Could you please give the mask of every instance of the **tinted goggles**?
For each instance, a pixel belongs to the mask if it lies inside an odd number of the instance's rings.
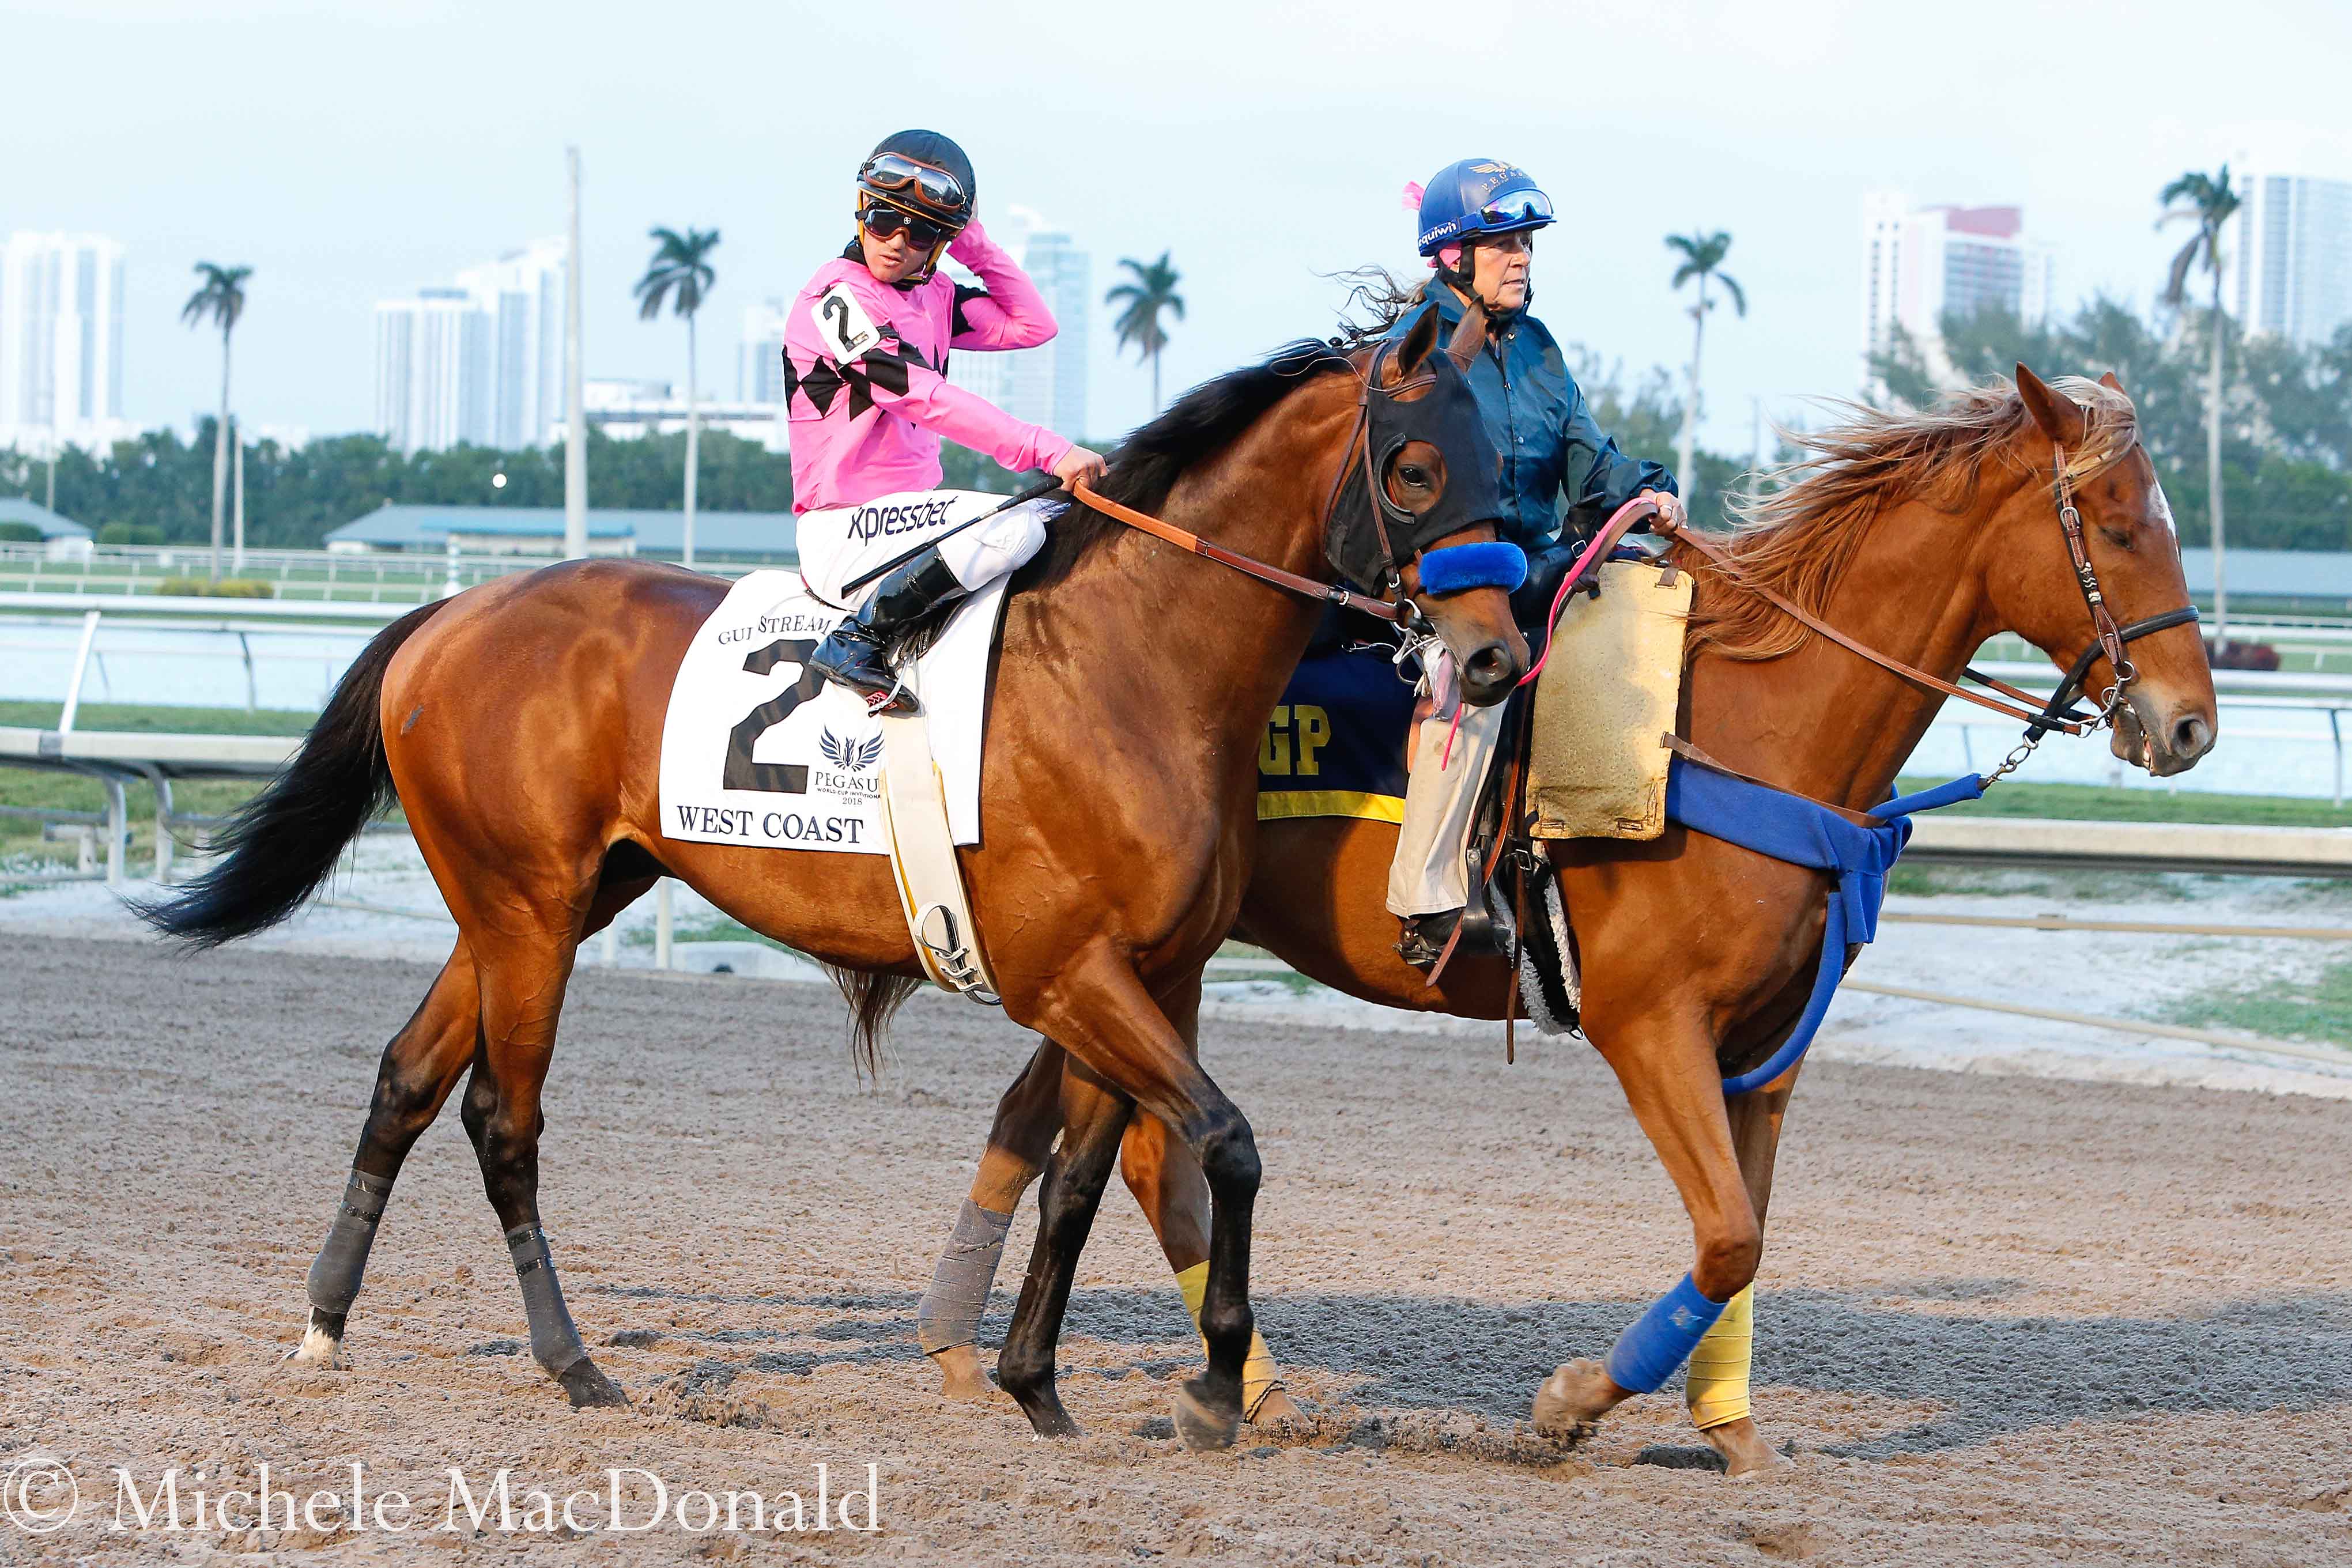
[[[862,225],[878,238],[887,238],[904,229],[911,244],[919,249],[929,249],[952,235],[958,230],[926,218],[917,216],[883,204],[874,203],[863,207],[859,215]]]
[[[859,182],[872,190],[898,193],[917,192],[922,201],[946,213],[967,211],[971,199],[959,181],[945,171],[915,161],[898,153],[887,152],[872,157],[860,171]]]
[[[1478,214],[1480,227],[1493,228],[1549,223],[1554,219],[1552,205],[1543,192],[1533,190],[1522,190],[1510,193],[1482,206]]]

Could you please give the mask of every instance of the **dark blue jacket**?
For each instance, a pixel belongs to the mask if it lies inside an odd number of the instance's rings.
[[[1618,507],[1646,488],[1678,494],[1675,477],[1660,464],[1628,457],[1599,429],[1556,341],[1541,323],[1523,314],[1476,358],[1468,376],[1503,463],[1503,495],[1512,516],[1499,532],[1531,552],[1554,540],[1560,524],[1560,500],[1574,465],[1590,463],[1566,500],[1566,520],[1572,530],[1590,535]],[[1446,344],[1463,315],[1463,304],[1451,288],[1433,280],[1426,301],[1406,311],[1387,335],[1401,340],[1427,309],[1437,309],[1443,322],[1438,342]]]

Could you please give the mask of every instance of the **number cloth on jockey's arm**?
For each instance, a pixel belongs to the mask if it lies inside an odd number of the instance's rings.
[[[1007,350],[1033,347],[1051,340],[1057,328],[1040,294],[1013,261],[974,222],[959,235],[948,253],[980,277],[987,290],[961,289],[943,272],[911,287],[882,284],[866,268],[856,243],[822,267],[796,297],[787,318],[783,370],[796,512],[850,507],[885,495],[937,489],[942,480],[938,449],[942,436],[984,454],[1012,471],[1054,467],[1073,444],[1064,437],[1013,417],[945,378],[950,349]]]

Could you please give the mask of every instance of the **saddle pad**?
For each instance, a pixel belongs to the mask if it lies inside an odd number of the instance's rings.
[[[1599,569],[1600,595],[1579,595],[1563,608],[1544,673],[1538,682],[1528,782],[1534,836],[1546,839],[1592,838],[1650,840],[1663,833],[1670,753],[1663,741],[1675,727],[1683,666],[1684,633],[1693,598],[1689,574],[1644,562],[1607,562]]]
[[[1308,658],[1299,665],[1268,722],[1259,750],[1256,814],[1259,821],[1328,816],[1402,822],[1406,780],[1404,747],[1414,710],[1414,689],[1399,679],[1386,647],[1377,645]]]
[[[765,569],[740,579],[693,637],[674,683],[666,716],[660,762],[659,804],[664,834],[671,840],[881,855],[890,852],[879,788],[883,746],[879,723],[855,695],[814,674],[803,663],[845,614],[809,595],[797,571]],[[929,739],[940,773],[954,843],[979,843],[979,787],[990,653],[1005,592],[1002,580],[968,598],[907,677],[929,718]]]

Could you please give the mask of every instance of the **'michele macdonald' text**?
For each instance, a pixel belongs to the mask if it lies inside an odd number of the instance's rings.
[[[643,1534],[665,1526],[690,1534],[881,1531],[877,1465],[865,1464],[863,1484],[836,1493],[827,1464],[815,1464],[814,1490],[674,1488],[659,1475],[640,1467],[614,1467],[587,1485],[550,1488],[520,1484],[508,1468],[478,1479],[454,1466],[446,1469],[446,1491],[438,1499],[374,1487],[360,1463],[350,1466],[347,1481],[302,1492],[278,1486],[266,1461],[250,1485],[233,1479],[206,1483],[204,1470],[164,1469],[144,1490],[129,1470],[119,1467],[112,1531],[181,1533],[309,1531],[315,1533],[440,1531],[462,1534]]]

